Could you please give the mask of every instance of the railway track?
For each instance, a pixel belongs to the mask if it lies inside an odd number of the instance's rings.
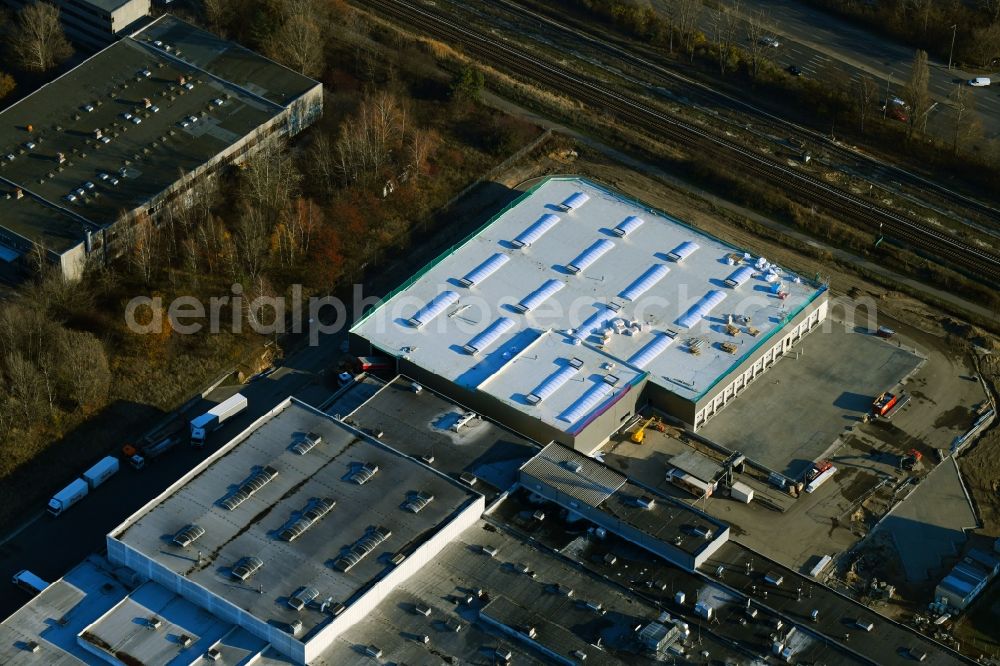
[[[963,269],[975,278],[992,285],[1000,285],[1000,256],[961,241],[935,228],[907,218],[833,186],[809,174],[800,172],[769,157],[758,154],[734,142],[649,107],[639,100],[622,94],[560,66],[531,56],[497,39],[453,22],[431,11],[400,0],[359,0],[364,4],[379,11],[383,16],[392,17],[435,38],[461,47],[467,54],[501,70],[549,87],[553,90],[594,108],[610,112],[622,121],[653,136],[665,138],[698,154],[708,155],[740,167],[749,177],[758,177],[779,188],[821,205],[831,213],[864,226],[869,231],[893,238]]]

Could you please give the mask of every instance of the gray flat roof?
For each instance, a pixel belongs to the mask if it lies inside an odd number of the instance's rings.
[[[170,53],[155,32],[118,41],[0,113],[0,178],[7,182],[0,186],[0,225],[25,238],[61,252],[83,241],[85,227],[92,230],[113,224],[122,211],[131,211],[177,182],[180,173],[195,170],[282,112],[289,101],[320,84],[172,17],[162,17],[148,29],[169,30],[167,37],[181,43],[186,35],[199,49],[217,52],[220,69],[213,69],[214,59],[197,65],[196,59],[172,46]],[[32,195],[19,200],[1,198],[17,186]],[[69,203],[64,197],[82,187],[86,194]],[[104,172],[119,179],[118,186],[99,177]],[[185,128],[180,125],[189,115],[199,119]],[[140,125],[124,118],[126,112],[142,120]],[[106,144],[96,138],[95,129],[111,141]],[[180,85],[180,76],[195,87],[190,90]],[[158,112],[145,108],[144,99],[148,99]],[[56,154],[63,153],[65,160],[61,165]]]
[[[145,664],[167,664],[183,655],[202,654],[231,630],[232,625],[220,619],[156,583],[146,583],[132,593],[112,609],[87,627],[81,635],[81,639],[90,643],[99,649],[128,663],[126,656]],[[149,624],[154,617],[161,624],[155,629]],[[185,646],[180,639],[186,635],[191,642]]]
[[[590,506],[597,507],[625,485],[627,481],[626,477],[608,467],[559,444],[551,443],[522,467],[521,471],[542,481],[564,494],[571,496]]]
[[[479,613],[496,614],[501,605],[515,610],[528,609],[538,632],[538,642],[568,657],[573,648],[588,653],[587,663],[654,663],[636,652],[618,650],[625,647],[624,634],[631,636],[635,625],[655,621],[659,611],[654,605],[506,532],[481,521],[460,534],[447,548],[388,596],[364,620],[346,630],[316,663],[325,665],[352,666],[372,663],[356,647],[372,644],[380,648],[386,663],[430,664],[454,657],[461,663],[491,663],[491,650],[496,647],[514,652],[514,664],[550,663],[540,653],[502,633],[479,619]],[[731,653],[726,646],[707,635],[703,637],[717,659]],[[453,598],[466,596],[478,587],[486,594],[469,605],[452,603]],[[460,621],[465,627],[458,633],[443,630],[442,621]],[[534,578],[517,572],[511,564],[525,564],[536,574]],[[607,613],[602,616],[584,606],[586,601],[600,603]],[[499,553],[493,559],[479,552],[482,545],[494,546]],[[413,611],[418,603],[432,608],[427,618]],[[600,634],[606,649],[602,652],[591,645]],[[428,635],[431,641],[425,646],[418,638]]]
[[[668,464],[690,474],[701,481],[708,483],[712,482],[723,469],[722,465],[717,462],[694,450],[690,450],[677,455],[671,456]]]
[[[44,591],[29,601],[0,624],[0,663],[7,665],[43,665],[74,666],[92,662],[94,658],[77,643],[77,636],[91,622],[116,605],[129,592],[104,569],[96,556],[92,556],[75,567],[60,580],[53,583]],[[34,653],[27,651],[26,645],[31,642],[38,643],[39,651]],[[10,586],[8,594],[19,594]]]
[[[236,43],[221,38],[167,13],[132,35],[133,39],[166,54],[165,46],[157,46],[156,41],[172,47],[170,53],[176,54],[180,50],[180,58],[190,65],[283,107],[287,106],[296,99],[319,84],[318,82],[273,61]]]
[[[351,329],[387,354],[403,358],[460,385],[486,392],[568,432],[616,398],[638,373],[649,372],[650,380],[691,401],[700,397],[824,290],[778,267],[772,278],[758,260],[669,216],[582,178],[550,178],[535,186],[470,237],[442,254]],[[567,405],[577,406],[595,378],[608,373],[622,378],[614,391],[599,395],[567,419]],[[579,372],[558,379],[546,398],[533,405],[529,395],[576,356],[584,362]],[[714,293],[722,302],[683,322],[689,310]],[[744,281],[734,288],[724,282],[740,267],[730,261],[750,266]],[[576,192],[590,197],[582,206],[568,211],[559,206]],[[632,217],[644,222],[621,238],[613,229]],[[680,261],[670,255],[686,241],[699,247]],[[750,316],[749,324],[738,318],[732,335],[726,329],[729,314]],[[724,342],[736,345],[733,355],[721,349]],[[788,296],[782,300],[771,290],[775,285]],[[576,274],[570,267],[594,260]],[[517,305],[524,302],[534,307],[524,314]],[[621,320],[616,329],[604,324],[614,319]],[[639,353],[656,349],[643,359]]]
[[[383,432],[382,441],[396,450],[416,458],[429,454],[434,456],[432,467],[453,478],[467,472],[477,476],[476,490],[486,494],[488,499],[517,483],[517,469],[540,450],[535,443],[485,418],[474,419],[455,432],[452,427],[466,409],[424,387],[418,395],[412,388],[412,380],[401,375],[382,388],[363,404],[346,417],[347,422],[363,430]],[[493,489],[484,488],[485,483]]]
[[[301,586],[314,587],[322,598],[347,603],[392,565],[387,557],[399,552],[410,554],[443,524],[474,502],[474,493],[397,452],[356,435],[342,423],[291,399],[273,416],[209,462],[186,483],[134,517],[112,536],[163,566],[263,620],[287,622],[300,618],[304,626],[301,640],[307,641],[312,630],[326,623],[330,616],[311,609],[298,614],[283,602]],[[376,525],[388,529],[392,535],[346,573],[333,569],[333,563]],[[279,533],[302,515],[319,497],[335,500],[335,507],[292,542],[279,539]],[[230,512],[220,504],[242,484],[264,467],[272,467],[278,475]],[[248,556],[259,557],[264,566],[243,584],[235,581],[231,574],[234,564]],[[171,544],[173,535],[191,523],[199,526],[207,532],[186,550]],[[418,491],[434,496],[432,501],[415,514],[401,508],[409,495]],[[290,447],[311,431],[321,436],[323,441],[303,456],[292,451]],[[378,466],[378,472],[362,486],[350,481],[349,475],[365,463]]]

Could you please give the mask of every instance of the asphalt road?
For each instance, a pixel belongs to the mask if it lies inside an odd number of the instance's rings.
[[[914,55],[914,50],[794,0],[743,0],[741,4],[743,12],[763,11],[774,35],[781,44],[770,55],[773,60],[783,68],[793,64],[801,68],[803,76],[831,80],[846,77],[855,82],[865,73],[879,82],[881,97],[900,94],[909,75]],[[956,87],[975,75],[947,67],[947,63],[931,58],[929,91],[939,104],[928,115],[928,130],[942,137],[950,137],[953,113],[945,106]],[[1000,72],[990,75],[996,83],[992,87],[967,89],[975,98],[976,112],[982,121],[984,137],[991,138],[1000,137]],[[701,29],[711,35],[711,12],[706,8],[701,15]],[[671,0],[650,0],[653,7],[662,10]]]

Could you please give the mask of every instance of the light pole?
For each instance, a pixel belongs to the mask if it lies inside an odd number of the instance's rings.
[[[948,68],[949,72],[952,68],[952,59],[955,40],[957,29],[957,23],[951,27],[953,33],[949,55],[949,59]]]

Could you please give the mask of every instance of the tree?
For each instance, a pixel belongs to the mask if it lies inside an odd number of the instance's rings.
[[[21,426],[27,426],[31,423],[34,416],[38,414],[43,395],[43,381],[37,369],[24,355],[16,351],[7,355],[5,359],[5,368],[8,381],[8,389],[13,398],[19,403],[20,410],[24,417],[24,422]]]
[[[8,32],[8,44],[13,58],[21,68],[31,71],[46,71],[73,55],[73,50],[66,38],[60,23],[60,11],[52,5],[41,1],[26,6],[18,12],[14,25]]]
[[[712,36],[718,50],[718,60],[720,68],[720,74],[724,76],[728,70],[733,54],[733,49],[736,31],[739,20],[739,5],[738,0],[733,0],[731,4],[724,2],[719,2],[717,9],[712,13],[710,21]]]
[[[409,144],[410,160],[410,164],[412,168],[412,177],[415,181],[421,177],[427,168],[427,163],[430,157],[440,142],[440,136],[433,130],[415,129],[411,134]]]
[[[875,103],[878,92],[878,85],[869,75],[862,75],[856,84],[857,102],[861,133],[863,134],[865,130],[865,123]]]
[[[90,333],[77,331],[63,330],[59,336],[56,348],[58,357],[59,384],[65,393],[85,415],[105,405],[111,384],[111,373],[106,353],[100,341]]]
[[[931,100],[928,86],[929,78],[928,56],[925,50],[916,50],[914,58],[910,77],[904,89],[904,98],[909,106],[909,137],[917,130],[917,123],[923,120],[926,125],[926,115],[930,108]]]
[[[975,29],[967,40],[967,44],[963,52],[967,57],[980,66],[989,66],[993,60],[1000,57],[1000,19],[989,25]],[[999,8],[1000,0],[996,0]]]
[[[749,58],[750,72],[751,78],[757,78],[761,65],[765,58],[765,52],[772,47],[766,40],[768,30],[764,10],[749,12],[745,18],[748,42],[746,49]]]
[[[976,96],[971,94],[967,86],[960,83],[956,85],[954,90],[950,97],[952,103],[953,123],[953,151],[955,155],[960,154],[964,145],[971,139],[975,138],[982,130],[981,123],[975,115],[975,104]]]
[[[245,161],[241,176],[241,193],[254,208],[261,208],[275,221],[288,202],[298,194],[302,178],[284,141],[280,139],[271,139],[259,145],[255,151]]]
[[[452,97],[457,99],[472,100],[477,100],[485,85],[485,81],[483,72],[473,64],[467,63],[452,81],[451,89]]]
[[[12,93],[16,86],[16,82],[12,76],[4,72],[0,72],[0,99],[1,99]]]
[[[322,18],[318,3],[313,0],[303,0],[285,3],[287,12],[280,26],[267,42],[265,49],[269,56],[307,76],[318,77],[324,70],[325,32],[321,25]]]

